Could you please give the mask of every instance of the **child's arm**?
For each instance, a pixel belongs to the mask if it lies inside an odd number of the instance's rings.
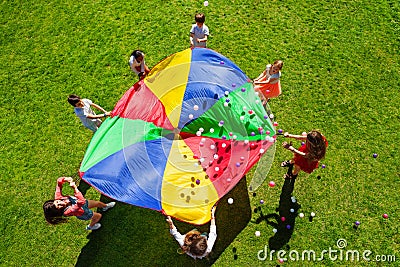
[[[198,43],[203,42],[207,42],[208,38],[207,34],[206,36],[205,34],[204,38],[201,39],[197,38],[197,41]]]
[[[57,179],[57,183],[55,192],[55,196],[54,199],[59,199],[63,197],[62,192],[63,183],[67,182],[71,182],[74,180],[70,177],[61,177]]]
[[[206,253],[210,253],[213,247],[217,237],[216,227],[215,218],[215,214],[216,206],[213,206],[212,210],[211,211],[211,217],[210,232],[207,241],[207,248]]]
[[[166,222],[167,221],[168,222],[170,229],[172,229],[176,228],[174,225],[172,220],[170,216],[167,216]]]
[[[179,233],[174,225],[170,216],[167,216],[166,222],[167,221],[170,227],[170,234],[174,236],[174,237],[181,247],[184,245],[184,240],[185,236]]]
[[[112,115],[111,114],[111,112],[104,112],[104,114],[92,115],[90,114],[86,116],[87,118],[91,119],[95,119],[102,118],[108,116]]]
[[[194,45],[193,39],[194,37],[194,33],[190,33],[190,45],[193,49]]]
[[[94,103],[91,103],[91,107],[92,106],[101,111],[104,113],[108,112],[100,106]]]
[[[255,79],[253,80],[256,81],[257,81],[266,76],[266,70],[265,70]]]
[[[264,81],[259,82],[261,81],[255,81],[254,84],[267,84],[271,82],[270,76],[269,78]]]
[[[303,156],[307,155],[305,153],[298,150],[294,148],[291,144],[292,143],[287,143],[285,140],[282,144],[282,146],[286,149],[287,149],[292,152]]]
[[[77,204],[79,207],[83,206],[86,202],[86,200],[83,195],[79,190],[75,183],[75,182],[71,181],[73,182],[70,182],[70,186],[74,189],[74,195],[77,199]]]
[[[287,132],[285,132],[284,135],[284,137],[291,138],[293,138],[297,140],[306,140],[307,138],[307,136],[300,135],[296,135],[290,134]]]

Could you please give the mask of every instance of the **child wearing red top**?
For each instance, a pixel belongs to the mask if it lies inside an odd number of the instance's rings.
[[[105,211],[115,206],[115,202],[111,202],[107,204],[100,201],[86,200],[73,181],[72,177],[61,177],[57,179],[57,183],[54,200],[48,200],[43,204],[43,208],[46,221],[51,224],[56,224],[67,221],[64,217],[75,216],[81,220],[91,220],[90,224],[86,228],[86,230],[96,230],[100,228],[101,224],[97,222],[102,218],[102,214],[92,211],[91,208],[101,208]],[[74,190],[74,196],[64,196],[62,193],[62,188],[64,183],[68,183]]]
[[[283,178],[296,178],[300,170],[301,170],[307,173],[312,173],[318,166],[320,160],[324,158],[326,153],[326,149],[328,145],[326,138],[317,130],[313,130],[307,134],[301,135],[293,135],[286,132],[284,133],[284,137],[293,138],[297,140],[302,140],[306,142],[298,149],[294,148],[291,143],[283,142],[283,147],[293,152],[294,156],[291,160],[285,161],[281,163],[281,167],[289,167],[289,171]]]

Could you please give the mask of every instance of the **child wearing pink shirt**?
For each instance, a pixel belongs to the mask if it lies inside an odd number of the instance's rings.
[[[47,222],[51,224],[56,224],[67,221],[64,217],[76,216],[79,220],[91,220],[90,224],[86,228],[86,230],[96,230],[100,228],[102,224],[98,223],[102,216],[102,214],[92,211],[91,208],[101,208],[105,211],[115,206],[115,202],[111,202],[107,204],[100,201],[90,200],[86,200],[73,181],[72,177],[61,177],[57,179],[57,183],[54,200],[48,200],[43,205],[44,215]],[[68,183],[74,190],[74,196],[64,196],[62,193],[62,188],[64,183]]]

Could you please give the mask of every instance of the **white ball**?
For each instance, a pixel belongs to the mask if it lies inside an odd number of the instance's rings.
[[[199,106],[198,105],[194,105],[193,108],[196,112],[199,108]]]
[[[203,143],[207,140],[204,138],[202,138],[201,141]]]
[[[258,237],[261,235],[260,231],[255,231],[255,236]]]
[[[223,142],[221,146],[223,147],[221,148],[223,148],[227,147],[226,146],[225,142],[224,144]]]
[[[229,91],[225,91],[224,93],[226,97],[227,96],[229,95]]]
[[[213,149],[211,150],[215,149],[215,145],[210,145],[210,149]]]
[[[204,162],[206,160],[204,158],[200,158],[200,162]]]
[[[269,116],[271,120],[272,119],[274,118],[274,114],[271,113]]]
[[[237,135],[233,135],[233,139],[236,140],[237,139]]]
[[[194,117],[194,115],[193,114],[189,114],[188,118],[189,116],[189,119],[193,119]]]
[[[244,116],[240,116],[240,120],[244,120],[245,117]]]
[[[244,143],[247,144],[249,143],[249,140],[246,139],[245,141],[244,139]]]
[[[210,133],[214,133],[214,129],[212,128],[210,128]]]
[[[213,158],[216,159],[218,159],[218,155],[216,154],[214,154]]]
[[[225,102],[224,101],[224,106],[227,107],[228,107],[229,103]]]
[[[215,171],[219,172],[217,171],[219,171],[219,167],[215,167]]]
[[[290,212],[293,213],[294,213],[294,209],[290,209]]]
[[[204,1],[204,3],[203,3],[206,8],[209,4],[209,2],[208,1]]]
[[[310,217],[315,217],[315,213],[313,212],[312,211],[310,215],[312,216]]]
[[[228,204],[233,204],[233,198],[228,198]]]
[[[196,134],[197,136],[201,136],[201,132],[199,131],[197,131]]]
[[[273,231],[273,233],[277,233],[278,230],[275,228],[271,231]]]
[[[262,154],[266,151],[264,149],[260,149],[259,153]]]
[[[201,132],[204,132],[204,128],[199,128],[200,133]]]
[[[304,213],[300,213],[299,216],[301,218],[305,217],[304,216]]]

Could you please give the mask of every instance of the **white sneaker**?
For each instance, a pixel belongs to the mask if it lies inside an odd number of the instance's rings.
[[[102,211],[107,211],[109,209],[114,207],[116,203],[117,202],[110,202],[110,204],[109,202],[105,208],[102,208]]]
[[[88,225],[86,226],[86,230],[96,230],[100,228],[101,226],[101,224],[99,223],[95,223],[97,224],[94,224],[91,228],[90,225]]]

